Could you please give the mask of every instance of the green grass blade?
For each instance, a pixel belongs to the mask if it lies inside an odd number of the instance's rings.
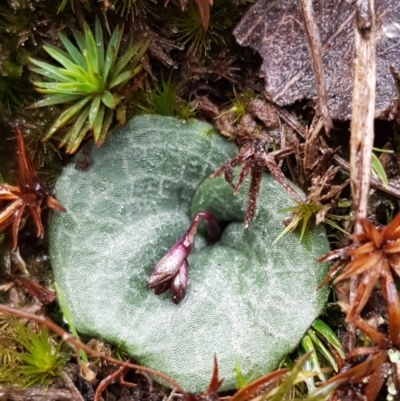
[[[90,104],[89,121],[89,129],[93,129],[93,126],[95,121],[98,114],[101,101],[101,96],[99,95],[92,100],[91,106]]]
[[[102,103],[107,107],[111,109],[115,109],[119,102],[109,91],[106,91],[102,94],[101,99]]]
[[[292,401],[328,401],[335,390],[341,385],[346,382],[345,378],[340,380],[334,381],[319,388],[311,395],[306,398],[294,398],[290,400]]]
[[[114,69],[113,67],[113,75],[111,79],[115,78],[126,66],[135,54],[137,51],[137,46],[133,46],[135,47],[130,48],[127,53],[119,59],[119,60],[116,64]]]
[[[306,231],[307,227],[310,216],[307,214],[308,215],[303,215],[301,226],[300,241],[301,243]]]
[[[59,147],[67,146],[66,153],[74,153],[74,152],[82,141],[86,135],[88,131],[88,124],[87,120],[91,106],[87,106],[80,114],[67,134],[60,144]],[[82,129],[83,126],[86,129]]]
[[[71,154],[75,153],[78,149],[81,143],[85,138],[88,132],[90,131],[88,121],[87,121],[83,127],[76,136],[72,139],[70,139],[69,143],[66,149],[67,153]]]
[[[69,77],[64,75],[59,71],[58,70],[56,74],[54,74],[48,70],[45,70],[41,68],[34,67],[30,67],[30,70],[35,73],[39,75],[41,75],[47,78],[47,83],[48,81],[57,82],[61,82],[65,83],[74,81]],[[37,82],[44,82],[42,81],[32,81],[33,86],[34,84],[35,86]]]
[[[31,67],[30,70],[49,79],[58,80],[62,82],[68,82],[69,78],[65,76],[62,72],[60,68],[54,66],[54,65],[31,58],[29,58],[29,61],[33,64],[40,68]]]
[[[93,134],[95,142],[97,143],[99,140],[100,135],[103,123],[104,116],[105,112],[105,108],[104,104],[101,103],[99,107],[99,111],[98,112],[95,120],[93,126]]]
[[[272,245],[273,245],[281,239],[282,237],[293,229],[296,228],[301,219],[301,217],[297,216],[298,217],[294,218],[278,236],[273,242]]]
[[[60,49],[57,48],[50,45],[46,45],[48,46],[43,46],[44,50],[54,59],[58,62],[65,68],[68,70],[72,71],[77,70],[78,65],[71,59],[69,55]]]
[[[141,42],[136,45],[138,48],[136,55],[131,59],[130,64],[133,66],[137,65],[140,61],[141,59],[148,49],[149,46],[151,42],[151,40],[146,40],[148,41]]]
[[[347,236],[350,236],[351,234],[352,233],[348,232],[331,219],[332,218],[325,217],[325,218],[324,222],[337,230],[341,232]],[[329,214],[328,216],[330,216]]]
[[[67,37],[60,33],[59,36],[62,43],[70,56],[74,62],[80,66],[82,68],[86,67],[85,66],[85,59],[76,47]]]
[[[372,153],[371,162],[372,167],[373,171],[378,178],[382,181],[383,185],[388,186],[389,182],[387,177],[386,172],[378,157],[377,157],[375,153]]]
[[[82,52],[84,56],[86,61],[87,69],[90,75],[99,73],[98,58],[96,43],[93,34],[91,30],[86,23],[84,26],[84,34],[86,47],[85,51]]]
[[[114,30],[107,49],[105,61],[104,66],[104,82],[107,82],[110,71],[113,70],[122,37],[122,29],[118,27]]]
[[[322,373],[317,354],[316,355],[314,344],[310,336],[309,337],[309,332],[308,330],[306,334],[301,341],[302,348],[307,352],[313,351],[312,352],[310,356],[309,361],[311,363],[312,371],[316,373],[320,379],[321,381],[325,382],[326,380],[325,375]]]
[[[130,63],[133,68],[140,60],[146,51],[150,42],[146,41],[148,42],[140,43],[130,47],[127,53],[118,61],[113,70],[114,77],[121,73],[126,66]]]
[[[337,373],[338,371],[338,367],[335,360],[333,355],[332,354],[325,346],[312,329],[310,328],[307,332],[307,333],[315,346],[318,350],[325,358]]]
[[[107,82],[111,68],[113,64],[115,61],[116,54],[115,52],[115,48],[111,46],[112,47],[108,46],[105,59],[104,67],[104,71],[103,76],[104,82]]]
[[[88,72],[83,69],[82,70],[80,66],[78,70],[72,71],[65,69],[60,69],[65,76],[69,78],[70,82],[74,83],[79,82],[86,82],[93,83],[91,82],[91,78],[88,73]]]
[[[51,95],[33,104],[30,108],[36,108],[53,105],[59,104],[63,104],[73,102],[82,98],[82,96],[81,95],[59,94],[54,94],[56,95]]]
[[[129,81],[134,75],[134,71],[127,71],[125,72],[124,72],[112,79],[109,84],[109,89],[113,88],[121,84],[123,84]]]
[[[46,136],[45,135],[44,140],[46,140],[50,138],[56,131],[66,125],[75,115],[81,111],[84,106],[90,101],[90,97],[86,97],[79,102],[73,105],[63,112],[57,119],[53,124]]]
[[[108,109],[105,116],[102,126],[102,127],[98,140],[96,141],[95,142],[97,146],[101,146],[104,142],[109,130],[113,120],[114,111],[112,109]]]
[[[104,43],[103,34],[99,18],[96,18],[95,27],[95,40],[98,57],[99,73],[102,75],[104,71]]]
[[[298,375],[301,370],[304,363],[310,356],[310,353],[307,353],[300,358],[298,360],[292,369],[286,375],[275,394],[271,397],[269,401],[282,401],[286,395],[290,390]]]
[[[104,88],[103,77],[100,76],[98,72],[95,71],[92,67],[88,52],[84,51],[84,55],[87,62],[88,70],[88,75],[90,83],[94,86],[94,88],[93,92],[100,92],[105,89]]]
[[[78,46],[80,51],[82,54],[86,47],[85,46],[85,39],[83,35],[78,31],[74,28],[71,28],[74,38]]]
[[[41,93],[48,93],[48,94],[52,93],[56,94],[60,92],[67,94],[76,94],[76,95],[80,94],[86,96],[91,94],[96,91],[97,88],[93,85],[89,83],[85,82],[83,83],[79,82],[73,83],[53,83],[37,82],[37,91]]]
[[[316,319],[312,326],[330,345],[335,348],[339,355],[342,359],[345,359],[345,355],[341,344],[340,341],[336,335],[330,327],[320,319]]]

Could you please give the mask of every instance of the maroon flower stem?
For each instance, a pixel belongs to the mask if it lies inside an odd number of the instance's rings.
[[[154,293],[158,295],[166,291],[170,288],[173,302],[177,304],[182,300],[185,295],[188,284],[188,267],[187,258],[194,244],[194,238],[197,232],[201,219],[205,220],[206,229],[212,243],[214,243],[220,238],[220,231],[218,223],[212,214],[208,212],[202,212],[195,215],[187,231],[168,251],[155,266],[151,275],[147,282],[147,287],[153,289]]]

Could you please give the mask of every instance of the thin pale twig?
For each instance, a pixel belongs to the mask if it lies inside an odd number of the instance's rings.
[[[312,67],[316,83],[318,96],[318,108],[324,122],[325,131],[328,135],[333,125],[327,103],[327,98],[324,78],[322,56],[322,46],[318,27],[315,21],[313,9],[312,0],[299,0],[301,10],[304,23],[303,24],[307,38]]]

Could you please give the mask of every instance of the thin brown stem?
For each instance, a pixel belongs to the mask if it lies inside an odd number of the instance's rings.
[[[318,27],[315,21],[313,9],[312,0],[299,0],[301,10],[304,23],[304,27],[307,38],[312,67],[316,83],[318,98],[318,107],[324,123],[324,129],[328,135],[333,126],[332,121],[328,107],[323,69],[322,54],[322,46]]]
[[[150,368],[127,362],[123,362],[103,354],[94,350],[63,329],[48,318],[6,306],[0,304],[0,313],[15,316],[33,321],[45,326],[60,337],[64,341],[77,350],[81,349],[96,358],[100,358],[112,364],[127,368],[149,373],[162,379],[171,384],[172,386],[177,388],[179,392],[185,393],[183,389],[172,379],[166,375]]]

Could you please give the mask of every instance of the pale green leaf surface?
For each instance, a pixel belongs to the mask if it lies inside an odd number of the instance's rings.
[[[61,146],[68,145],[68,149],[69,148],[79,140],[79,144],[83,140],[89,128],[89,123],[87,123],[86,130],[82,131],[82,128],[87,121],[91,107],[89,104],[79,115],[79,116],[74,123],[72,127],[64,138],[60,145]]]
[[[130,60],[130,64],[132,65],[136,65],[140,60],[146,52],[151,42],[151,39],[146,40],[148,41],[144,41],[139,44],[135,45],[136,49],[137,47],[137,52],[135,56]]]
[[[104,116],[100,132],[96,138],[95,136],[95,142],[98,147],[102,146],[105,140],[113,120],[114,116],[114,110],[112,109],[107,109]]]
[[[85,50],[82,52],[85,57],[87,65],[87,68],[92,76],[92,72],[98,74],[99,72],[97,47],[91,30],[87,24],[85,24],[84,27],[86,46]]]
[[[101,75],[103,74],[104,66],[104,45],[103,34],[100,21],[97,17],[96,19],[95,26],[95,38],[98,57],[99,67],[99,71]]]
[[[79,94],[86,95],[91,93],[96,90],[96,87],[88,83],[56,83],[38,82],[34,84],[38,87],[38,92],[43,93],[57,93],[62,92],[66,94]]]
[[[77,64],[82,68],[84,69],[86,64],[84,58],[77,48],[72,43],[69,39],[62,34],[60,32],[59,37],[62,43],[69,54],[76,64]]]
[[[105,112],[105,108],[104,104],[101,103],[95,120],[93,124],[93,136],[96,143],[98,141],[102,126]]]
[[[60,70],[60,68],[53,66],[53,65],[30,58],[30,62],[35,65],[42,68],[38,68],[32,67],[31,70],[38,74],[42,75],[49,79],[52,79],[58,81],[58,80],[62,82],[68,82],[69,80]]]
[[[81,99],[81,95],[61,94],[55,94],[47,97],[33,104],[31,107],[41,107],[58,104],[73,102],[77,100]]]
[[[99,109],[101,100],[101,96],[99,95],[92,100],[90,108],[89,117],[89,125],[90,129],[92,129],[95,121],[99,112]]]
[[[46,139],[50,138],[54,133],[56,131],[66,125],[70,120],[72,118],[78,113],[79,113],[84,106],[91,100],[90,97],[86,97],[77,103],[74,104],[64,111],[57,119],[53,124],[46,135],[45,138]]]
[[[115,109],[118,103],[116,100],[116,98],[107,90],[108,91],[104,91],[104,92],[101,96],[101,100],[105,106],[111,109]]]
[[[73,33],[73,35],[81,53],[83,54],[83,50],[84,51],[86,47],[85,43],[85,39],[83,35],[79,31],[72,27],[71,29]]]
[[[320,319],[317,319],[312,325],[312,326],[321,336],[325,338],[328,343],[335,348],[341,358],[345,359],[345,356],[342,345],[340,341],[332,329],[325,323]]]
[[[69,77],[69,82],[75,83],[80,82],[85,82],[87,81],[94,85],[94,82],[92,78],[88,72],[80,68],[73,71],[72,71],[64,69],[60,69],[64,76]]]
[[[111,89],[118,85],[123,84],[130,80],[135,74],[135,70],[130,70],[132,71],[127,71],[123,72],[117,76],[111,78],[109,85],[110,90]]]
[[[47,46],[43,46],[43,49],[53,58],[57,61],[65,68],[69,70],[73,70],[77,68],[78,66],[73,60],[70,55],[61,49],[54,47],[56,46],[49,45],[45,45]]]
[[[135,45],[130,44],[130,48],[129,49],[119,60],[113,69],[114,77],[120,74],[127,65],[133,58],[133,56],[139,51],[137,50],[141,50],[145,52],[147,49],[144,44],[140,43]],[[134,65],[140,60],[135,60],[132,64]]]
[[[109,72],[112,71],[116,60],[116,56],[117,56],[123,33],[121,29],[117,27],[113,32],[113,33],[111,37],[107,48],[104,66],[104,80],[107,81]]]
[[[214,353],[218,360],[220,376],[225,378],[221,389],[233,389],[235,385],[234,365],[239,364],[244,378],[258,377],[275,368],[282,358],[296,347],[307,329],[323,309],[328,290],[316,291],[326,272],[326,267],[315,260],[329,250],[327,239],[322,227],[310,231],[310,244],[301,244],[298,235],[290,232],[276,244],[271,244],[283,228],[281,208],[293,206],[293,202],[279,184],[267,174],[263,176],[255,218],[248,230],[244,230],[242,220],[247,199],[248,179],[236,196],[222,177],[211,180],[208,176],[237,152],[234,145],[215,133],[210,135],[211,127],[207,124],[193,121],[185,122],[170,117],[140,116],[129,121],[125,127],[116,130],[102,148],[91,151],[92,165],[88,171],[78,171],[72,164],[65,169],[56,186],[56,196],[69,212],[53,214],[50,227],[50,253],[56,279],[63,293],[73,321],[78,331],[116,343],[126,350],[140,363],[159,370],[171,376],[187,391],[197,392],[206,390],[212,369]],[[221,220],[229,221],[220,243],[204,248],[205,241],[198,237],[189,262],[190,283],[186,297],[179,305],[174,305],[167,294],[156,296],[146,288],[146,282],[155,264],[187,229],[191,214],[206,210],[212,212]]]

